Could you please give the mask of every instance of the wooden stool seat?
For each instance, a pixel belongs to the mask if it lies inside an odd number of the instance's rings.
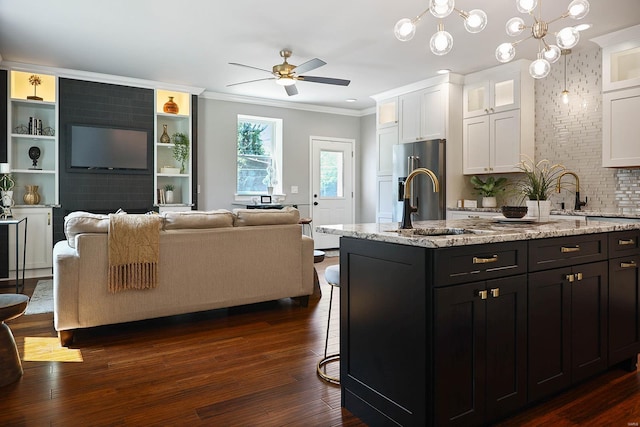
[[[13,335],[9,327],[4,322],[18,317],[23,314],[27,307],[29,299],[26,295],[16,294],[0,294],[0,387],[16,381],[22,376],[23,370],[21,365],[20,358]]]

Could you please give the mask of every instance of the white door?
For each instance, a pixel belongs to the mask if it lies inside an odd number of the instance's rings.
[[[355,218],[354,213],[354,194],[353,187],[354,161],[353,154],[354,140],[333,138],[311,137],[311,213],[314,227],[324,225],[353,223]],[[339,236],[314,232],[314,245],[316,249],[339,248]]]

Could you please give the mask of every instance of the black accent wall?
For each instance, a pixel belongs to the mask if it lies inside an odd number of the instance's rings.
[[[88,172],[71,172],[67,170],[67,146],[69,142],[71,124],[81,124],[143,129],[149,133],[148,146],[149,158],[153,157],[154,125],[154,90],[148,89],[69,79],[59,78],[59,158],[60,208],[54,209],[54,242],[64,239],[63,223],[65,215],[73,211],[80,210],[101,213],[114,212],[121,208],[130,213],[143,213],[153,209],[154,198],[153,169],[146,174],[130,173],[122,171],[102,173]]]

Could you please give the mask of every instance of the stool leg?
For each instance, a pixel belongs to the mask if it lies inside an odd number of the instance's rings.
[[[16,381],[23,375],[23,371],[19,355],[14,338],[10,329],[4,322],[0,322],[0,387]]]
[[[324,358],[328,357],[327,356],[328,342],[330,326],[330,322],[332,307],[332,303],[334,286],[331,286],[330,296],[329,309],[327,325],[326,334],[325,345],[324,354]]]

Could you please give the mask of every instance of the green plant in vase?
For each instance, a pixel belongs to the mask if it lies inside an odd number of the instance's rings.
[[[507,184],[507,178],[503,177],[496,179],[492,176],[487,177],[484,181],[480,178],[476,176],[472,176],[470,179],[471,184],[474,186],[474,190],[483,197],[482,203],[482,207],[497,207],[496,197],[499,192],[504,191]]]
[[[175,159],[180,163],[181,167],[181,173],[184,173],[186,169],[186,163],[189,158],[189,140],[188,136],[183,133],[174,133],[172,138],[174,146],[173,149],[173,155]]]

